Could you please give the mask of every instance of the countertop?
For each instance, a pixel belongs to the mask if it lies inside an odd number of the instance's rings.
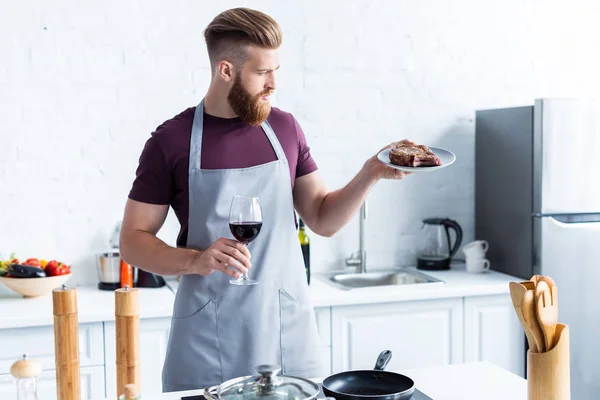
[[[415,387],[434,400],[526,400],[527,396],[527,384],[526,380],[489,362],[478,362],[398,371],[397,372],[409,376],[415,383]],[[183,396],[188,396],[201,394],[202,390],[196,391],[175,392],[155,394],[143,393],[143,400],[178,400]],[[318,383],[322,378],[313,380]]]
[[[445,282],[441,284],[418,284],[403,286],[377,287],[348,290],[342,290],[325,282],[317,274],[313,274],[309,289],[314,307],[324,307],[363,304],[473,296],[503,294],[509,295],[509,281],[521,279],[494,271],[478,274],[469,274],[459,266],[447,271],[418,271]],[[0,305],[2,312],[0,319],[0,329],[36,326],[47,326],[53,324],[52,298],[51,294],[42,297],[26,299],[4,287],[0,288]],[[114,321],[114,293],[110,291],[102,291],[93,286],[77,286],[78,316],[80,323]],[[178,281],[169,280],[167,286],[160,288],[140,288],[140,318],[171,317]]]
[[[53,325],[53,317],[52,294],[34,298],[24,298],[4,287],[0,294],[0,305],[2,312],[0,319],[0,329]],[[110,321],[115,321],[115,292],[98,290],[96,286],[77,286],[77,295],[78,317],[79,323]],[[171,317],[175,297],[172,291],[167,285],[161,288],[141,288],[139,293],[140,313],[140,318]]]
[[[406,269],[430,276],[442,281],[444,284],[417,284],[402,286],[375,287],[347,290],[341,290],[327,283],[317,274],[312,275],[310,289],[313,306],[318,307],[364,304],[445,298],[503,294],[509,294],[509,281],[521,281],[522,279],[495,271],[490,271],[479,274],[466,273],[463,264],[446,271],[418,271],[413,268]]]

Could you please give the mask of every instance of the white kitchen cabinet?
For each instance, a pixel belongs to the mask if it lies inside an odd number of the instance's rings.
[[[166,352],[169,337],[171,318],[153,318],[151,319],[140,319],[140,354],[141,376],[141,393],[162,393],[162,370]],[[104,327],[106,354],[106,384],[107,398],[117,398],[116,357],[116,327],[114,322],[105,322]]]
[[[520,376],[524,377],[525,363],[525,339],[523,329],[517,317],[509,294],[496,295],[464,297],[465,322],[464,343],[464,354],[465,362],[484,361],[489,361]]]
[[[100,366],[94,367],[80,367],[81,400],[96,400],[105,398],[104,377],[104,367]],[[38,377],[38,400],[56,400],[57,396],[56,374],[56,370],[48,370],[41,373]],[[8,374],[4,374],[0,376],[0,399],[17,399],[17,394],[16,381],[12,375]]]
[[[0,371],[8,372],[11,366],[16,360],[21,359],[23,354],[27,353],[30,358],[35,358],[41,362],[43,370],[55,369],[55,349],[54,326],[35,327],[4,329],[0,329],[0,343],[4,344],[0,356]],[[79,340],[80,366],[97,366],[104,365],[104,342],[102,328],[102,323],[85,323],[79,325]]]
[[[322,357],[322,362],[325,367],[325,371],[327,374],[331,374],[331,307],[319,307],[314,309],[317,323],[317,327],[321,341],[319,350]]]
[[[386,369],[394,370],[449,364],[463,362],[463,309],[462,298],[443,299],[332,307],[332,373],[353,369],[372,369],[380,352],[388,349],[392,351],[392,358]]]

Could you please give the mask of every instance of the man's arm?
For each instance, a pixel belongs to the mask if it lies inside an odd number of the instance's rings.
[[[371,189],[380,179],[402,179],[407,173],[387,166],[377,160],[376,155],[366,161],[356,176],[344,187],[335,191],[329,191],[320,175],[316,171],[296,179],[293,194],[295,209],[310,229],[319,235],[327,237],[331,237],[347,224],[360,207]]]
[[[130,264],[138,266],[147,271],[161,275],[182,275],[188,273],[192,267],[194,258],[198,256],[196,250],[171,247],[157,237],[156,235],[165,222],[169,207],[168,205],[160,205],[150,204],[128,199],[126,204],[120,237],[120,252],[124,260]]]
[[[155,236],[164,223],[168,212],[169,205],[155,205],[128,199],[121,228],[120,241],[120,249],[121,255],[125,261],[144,270],[161,275],[174,275],[197,274],[205,276],[217,270],[236,278],[240,277],[238,271],[227,267],[236,268],[239,272],[247,273],[251,265],[249,260],[250,254],[245,246],[233,240],[222,238],[218,240],[205,250],[199,250],[184,248],[175,248],[168,245]]]

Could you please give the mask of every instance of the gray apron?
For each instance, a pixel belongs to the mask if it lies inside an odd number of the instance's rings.
[[[262,364],[280,365],[283,374],[307,378],[321,376],[325,373],[318,350],[319,341],[314,312],[309,296],[302,255],[293,220],[293,201],[288,163],[284,151],[270,125],[265,121],[261,126],[276,153],[277,160],[253,167],[237,169],[201,170],[201,161],[204,105],[202,101],[195,111],[191,137],[189,168],[189,215],[187,247],[205,250],[220,237],[233,238],[229,229],[229,211],[232,198],[236,195],[259,196],[263,214],[263,224],[260,234],[248,247],[252,255],[249,276],[260,281],[256,286],[241,286],[229,284],[231,277],[219,271],[205,277],[198,275],[182,275],[176,296],[169,340],[163,371],[163,392],[205,388],[237,377],[256,374],[255,367]]]

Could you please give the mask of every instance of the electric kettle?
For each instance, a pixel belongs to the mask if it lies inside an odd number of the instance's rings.
[[[421,232],[421,245],[417,257],[417,269],[426,270],[446,270],[450,268],[450,262],[452,258],[458,250],[462,242],[463,232],[461,227],[456,221],[446,218],[429,218],[423,220],[423,224]],[[450,229],[454,231],[454,240],[451,241]]]

